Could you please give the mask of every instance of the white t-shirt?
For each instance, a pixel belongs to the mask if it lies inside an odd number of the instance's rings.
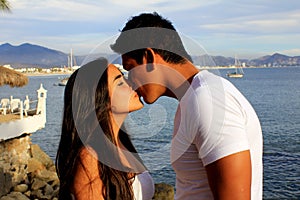
[[[251,195],[253,200],[262,199],[262,133],[259,120],[253,108],[243,95],[227,80],[205,70],[200,72],[194,77],[190,87],[185,94],[179,103],[174,122],[174,130],[171,149],[171,159],[172,165],[176,174],[176,192],[175,199],[180,200],[209,199],[213,199],[212,193],[209,187],[205,166],[217,160],[229,155],[246,150],[250,149],[252,168],[252,178]]]

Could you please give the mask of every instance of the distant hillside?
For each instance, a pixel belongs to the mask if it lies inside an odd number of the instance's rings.
[[[284,55],[278,53],[274,53],[276,54],[264,56],[256,59],[250,60],[246,63],[249,65],[257,66],[261,66],[265,65],[270,67],[273,66],[300,66],[300,56],[294,56],[292,57]]]
[[[18,46],[14,46],[8,43],[0,45],[0,65],[9,64],[14,68],[29,67],[35,67],[50,68],[56,66],[60,67],[68,65],[68,54],[63,52],[47,48],[42,46],[25,43]],[[80,65],[86,57],[84,54],[80,56],[75,56],[76,64]],[[100,55],[91,55],[88,57],[94,57],[94,58],[102,56],[108,57],[108,59],[116,58],[116,55],[98,54]],[[121,63],[121,59],[119,57],[116,62]]]
[[[284,66],[300,66],[300,56],[296,56],[292,57],[276,53],[272,55],[269,55],[254,59],[250,60],[246,59],[239,59],[240,62],[246,64],[246,66],[265,66],[269,67]],[[231,57],[217,56],[211,56],[211,58],[217,67],[218,66],[229,66],[234,64],[235,60],[235,59]],[[201,55],[203,56],[196,56],[192,57],[194,63],[201,66],[205,66],[205,62],[204,64],[203,61],[207,61],[210,57],[206,55]]]
[[[38,66],[42,67],[51,66],[56,66],[67,65],[68,55],[62,52],[46,48],[41,46],[29,44],[30,43],[25,43],[18,46],[14,46],[8,43],[7,43],[0,45],[0,63],[3,64],[10,64],[14,67],[28,66]]]
[[[0,64],[10,64],[13,68],[25,67],[29,67],[33,66],[37,67],[49,68],[55,66],[66,66],[68,63],[68,54],[55,50],[40,46],[27,43],[22,44],[18,46],[14,46],[8,43],[0,45]],[[300,56],[296,56],[292,57],[276,53],[272,55],[265,56],[255,59],[249,60],[240,58],[240,62],[244,62],[249,66],[300,66]],[[229,66],[234,64],[234,58],[230,57],[218,56],[213,56],[204,55],[200,56],[192,56],[193,61],[197,65],[204,66],[208,63],[214,63],[218,66]],[[86,56],[75,56],[76,61],[79,66]],[[121,60],[119,56],[115,62],[116,63],[121,64]],[[114,58],[117,56],[115,55],[104,55],[110,58]]]

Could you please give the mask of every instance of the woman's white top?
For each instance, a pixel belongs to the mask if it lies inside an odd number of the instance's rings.
[[[135,178],[132,184],[134,195],[135,200],[151,200],[154,195],[155,189],[153,180],[149,172],[147,171],[144,172],[135,176]]]
[[[155,189],[153,180],[149,172],[147,171],[143,172],[143,173],[136,175],[132,184],[134,195],[134,199],[137,200],[152,200],[152,198],[154,195]],[[74,194],[71,193],[71,196],[73,200],[76,200]]]

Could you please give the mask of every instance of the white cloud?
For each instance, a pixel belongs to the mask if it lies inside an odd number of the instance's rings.
[[[18,0],[20,1],[14,0],[12,3],[12,8],[13,14],[17,17],[24,19],[42,20],[49,21],[79,21],[79,22],[87,20],[105,20],[109,19],[102,16],[111,16],[109,9],[108,8],[93,4],[88,4],[83,2],[67,0],[48,0],[38,1],[30,0],[26,1]],[[99,18],[101,14],[102,18]]]
[[[197,8],[204,7],[210,5],[218,4],[221,0],[209,0],[211,1],[204,0],[189,0],[188,2],[180,0],[162,0],[144,1],[142,2],[138,0],[125,0],[127,1],[121,0],[114,0],[110,1],[114,6],[119,7],[132,8],[133,6],[137,9],[145,10],[154,10],[152,11],[160,10],[165,12],[182,11]]]
[[[205,47],[215,52],[219,51],[223,54],[241,49],[244,53],[253,52],[279,50],[288,52],[298,48],[300,39],[300,9],[298,0],[275,1],[267,0],[253,0],[248,2],[237,0],[228,1],[222,0],[189,0],[188,2],[180,0],[155,0],[142,2],[138,0],[37,0],[10,0],[12,8],[12,14],[6,14],[0,17],[1,29],[1,42],[12,42],[17,43],[30,42],[43,45],[66,52],[72,47],[81,54],[87,52],[103,38],[104,39],[118,33],[130,16],[139,14],[144,11],[151,12],[156,11],[172,21],[176,28],[183,33],[204,42]]]
[[[203,0],[190,0],[189,3],[179,0],[164,0],[146,1],[142,2],[138,0],[104,0],[100,1],[94,0],[92,1],[66,0],[11,0],[12,9],[15,16],[16,17],[24,19],[29,19],[53,21],[57,21],[61,20],[68,21],[83,21],[88,20],[97,21],[110,20],[115,18],[118,16],[127,16],[126,21],[129,16],[138,12],[146,11],[150,12],[154,11],[167,12],[183,11],[200,7],[209,6],[207,5],[217,4],[221,0],[213,0],[209,1]]]
[[[299,56],[300,54],[300,49],[289,49],[285,50],[279,51],[280,53],[292,56]]]
[[[220,23],[206,24],[200,25],[200,28],[212,31],[224,33],[235,33],[246,34],[246,35],[250,33],[255,34],[263,34],[267,33],[276,34],[289,33],[293,32],[298,34],[300,30],[300,16],[299,11],[279,13],[274,13],[261,15],[257,16],[257,15],[245,17],[238,17],[234,18],[226,19]]]

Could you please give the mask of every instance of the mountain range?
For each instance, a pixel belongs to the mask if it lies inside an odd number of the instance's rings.
[[[59,66],[59,67],[68,65],[68,58],[69,54],[60,51],[47,48],[42,46],[26,43],[22,44],[18,46],[14,46],[8,43],[0,45],[0,65],[9,64],[14,68],[27,67],[35,67],[50,68],[55,66]],[[241,62],[246,64],[246,66],[270,66],[268,67],[277,66],[300,66],[300,56],[293,56],[293,57],[276,53],[272,55],[268,55],[254,59],[239,59]],[[230,57],[201,55],[202,56],[192,56],[193,62],[197,65],[204,66],[203,60],[206,60],[212,58],[216,66],[229,66],[234,64],[235,58]],[[86,56],[82,55],[83,56],[74,56],[76,61],[77,65],[80,65]],[[116,63],[121,64],[120,56],[115,62]],[[112,57],[116,57],[116,55],[108,55]]]

